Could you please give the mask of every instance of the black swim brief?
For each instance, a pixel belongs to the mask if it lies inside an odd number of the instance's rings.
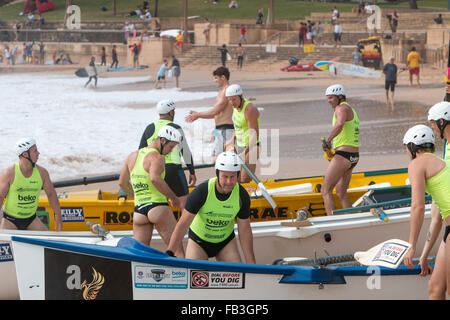
[[[134,212],[139,213],[143,215],[147,216],[148,212],[152,209],[159,206],[168,206],[170,205],[166,202],[164,203],[149,203],[137,206],[135,206],[134,211]]]
[[[34,220],[36,218],[36,214],[32,215],[31,217],[25,218],[20,218],[14,217],[10,215],[5,212],[3,212],[3,217],[7,220],[11,222],[16,226],[18,230],[27,230],[27,229],[29,226]]]
[[[235,238],[235,235],[234,230],[230,235],[230,236],[221,242],[217,243],[206,242],[195,234],[190,228],[188,234],[189,239],[191,239],[199,245],[205,252],[208,256],[209,258],[217,256],[220,252],[229,242]]]
[[[354,168],[357,164],[359,160],[359,154],[357,151],[356,153],[343,151],[339,150],[336,150],[334,154],[339,155],[345,158],[350,161],[351,165],[350,169]]]
[[[448,234],[449,236],[450,230],[450,225],[448,226],[446,226],[444,235],[443,240],[445,244]]]

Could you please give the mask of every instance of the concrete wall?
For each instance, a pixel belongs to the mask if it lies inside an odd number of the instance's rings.
[[[241,42],[240,40],[241,28],[242,24],[212,24],[210,32],[210,45],[235,44]],[[255,24],[256,25],[246,25],[246,39],[248,44],[256,44],[277,32],[278,30]],[[200,45],[205,45],[205,37],[203,33],[204,25],[203,23],[194,25],[194,32],[195,44]]]
[[[127,51],[126,56],[127,65],[132,66],[133,64],[133,54],[130,47],[131,45],[141,43],[141,50],[139,56],[139,65],[149,65],[162,63],[163,59],[169,57],[175,53],[174,48],[174,40],[170,39],[162,38],[151,38],[147,41],[140,41],[136,39],[129,39]]]

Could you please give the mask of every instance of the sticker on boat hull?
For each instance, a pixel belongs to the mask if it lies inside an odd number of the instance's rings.
[[[190,275],[190,288],[193,289],[241,289],[245,288],[245,273],[231,272],[204,271],[191,270]]]

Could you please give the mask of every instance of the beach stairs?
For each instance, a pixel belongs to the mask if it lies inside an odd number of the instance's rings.
[[[244,45],[247,58],[243,64],[249,64],[260,63],[265,64],[284,61],[288,64],[289,57],[296,57],[301,63],[322,61],[326,60],[339,59],[339,61],[349,63],[351,62],[351,55],[354,50],[355,46],[348,46],[334,47],[334,45],[328,45],[316,47],[314,52],[304,53],[303,48],[296,45],[288,45],[278,46],[276,53],[266,51],[266,45]],[[189,51],[177,56],[183,67],[199,65],[221,65],[221,56],[217,46],[213,46],[193,45]],[[233,65],[236,63],[236,51],[237,45],[229,45],[227,47],[233,59],[226,63]]]

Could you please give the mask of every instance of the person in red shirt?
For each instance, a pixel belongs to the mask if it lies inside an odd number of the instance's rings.
[[[243,24],[241,27],[241,30],[240,41],[245,41],[245,43],[247,43],[246,36],[245,38],[246,32],[246,28]]]
[[[300,22],[300,26],[298,36],[299,34],[299,46],[303,45],[304,44],[304,40],[306,33],[306,27],[304,23],[302,22]]]

